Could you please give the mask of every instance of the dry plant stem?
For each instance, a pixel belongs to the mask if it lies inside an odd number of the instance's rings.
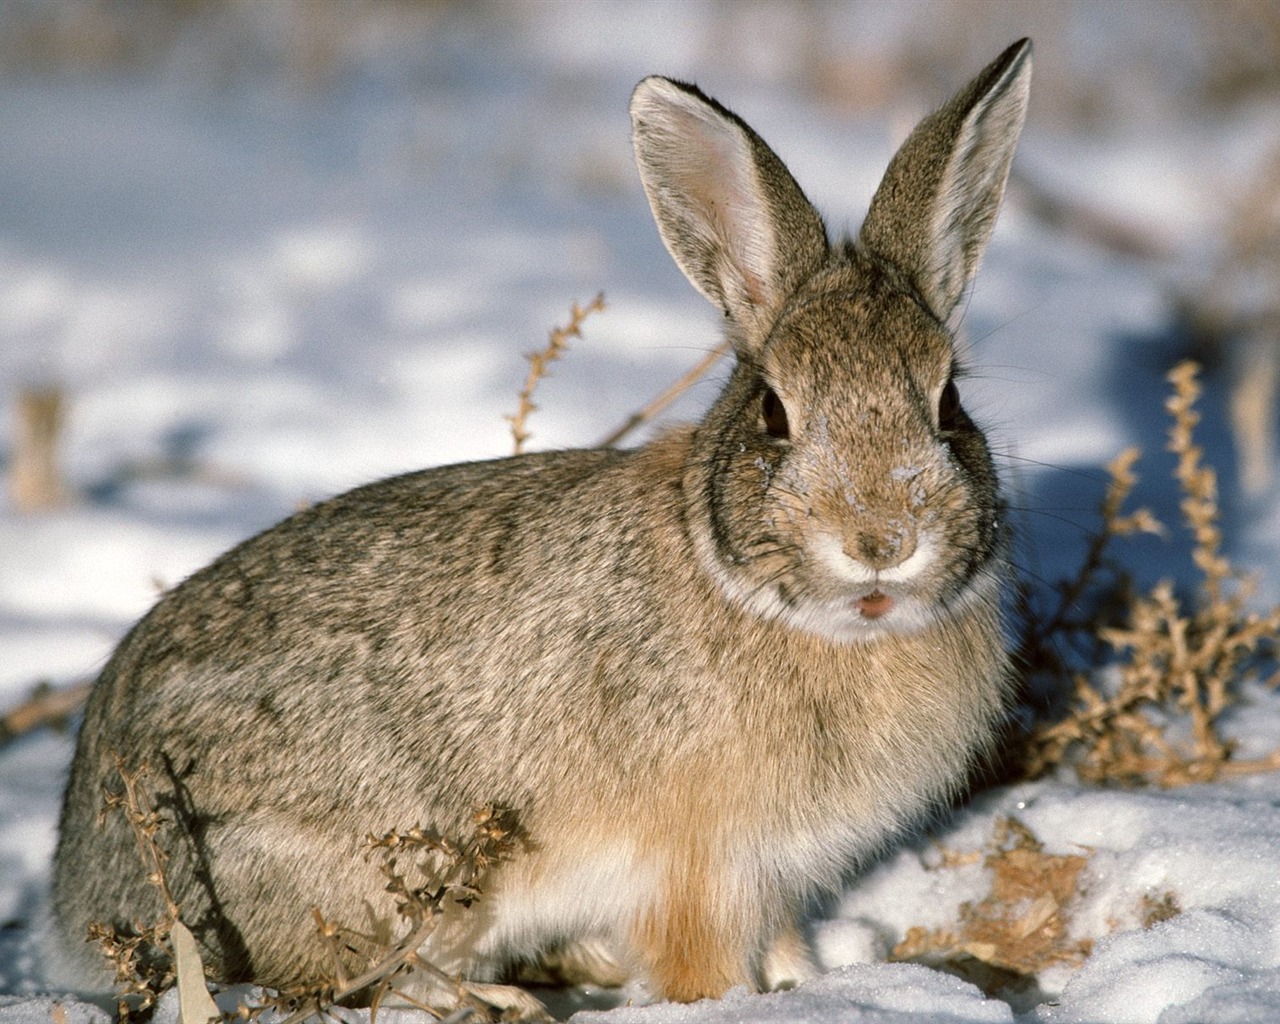
[[[553,328],[550,334],[547,346],[542,350],[529,355],[530,368],[523,387],[518,396],[518,405],[516,413],[505,417],[510,424],[514,445],[514,454],[521,454],[531,434],[527,428],[527,417],[538,408],[531,400],[539,382],[546,374],[551,363],[560,358],[567,347],[568,339],[572,337],[581,337],[582,324],[590,314],[606,309],[603,293],[599,293],[586,307],[580,307],[576,302],[572,305],[570,319],[566,326]]]
[[[1114,458],[1107,466],[1110,481],[1101,507],[1102,529],[1091,536],[1088,549],[1076,575],[1061,587],[1056,608],[1044,623],[1032,623],[1037,645],[1049,637],[1067,629],[1080,628],[1080,624],[1073,621],[1072,614],[1082,598],[1097,585],[1097,578],[1104,565],[1104,555],[1114,539],[1140,532],[1163,534],[1164,527],[1147,509],[1141,508],[1126,517],[1119,514],[1138,480],[1133,468],[1141,454],[1138,448],[1130,447]]]
[[[44,388],[28,388],[20,390],[15,406],[17,421],[9,472],[11,497],[19,511],[32,513],[49,510],[65,503],[68,496],[59,465],[59,454],[65,418],[65,403],[63,391],[56,387]]]
[[[149,797],[141,784],[149,768],[144,764],[134,772],[128,772],[122,759],[118,755],[115,759],[115,766],[125,788],[123,800],[126,817],[134,833],[140,855],[148,871],[147,878],[158,890],[164,902],[170,925],[179,918],[179,908],[170,891],[164,869],[168,858],[155,839],[156,834],[164,823],[164,819],[151,808]]]
[[[370,1002],[370,1024],[376,1024],[378,1011],[387,993],[393,990],[398,1000],[424,1012],[437,1019],[443,1016],[442,1012],[400,990],[396,990],[392,988],[390,979],[386,979],[379,985]],[[463,1019],[475,1012],[475,1006],[462,1006],[448,1015],[452,1019],[460,1013],[464,1014]],[[418,958],[412,956],[409,961],[411,967],[418,962]],[[459,989],[458,999],[466,999],[466,993]]]
[[[1178,457],[1175,475],[1182,491],[1181,511],[1194,540],[1190,557],[1202,576],[1194,601],[1185,608],[1168,580],[1129,601],[1129,621],[1122,629],[1094,625],[1095,634],[1120,655],[1116,693],[1104,696],[1084,674],[1076,676],[1075,711],[1062,721],[1042,729],[1033,740],[1029,768],[1032,775],[1067,760],[1085,781],[1100,783],[1179,785],[1280,767],[1280,752],[1247,761],[1233,761],[1234,744],[1220,733],[1221,715],[1239,700],[1239,685],[1260,660],[1275,661],[1276,639],[1280,631],[1280,607],[1263,616],[1246,610],[1249,589],[1221,552],[1222,541],[1214,470],[1202,463],[1202,452],[1192,438],[1199,417],[1193,407],[1200,393],[1194,364],[1184,362],[1168,375],[1175,392],[1166,405],[1172,419],[1169,448]],[[1179,742],[1170,735],[1169,726],[1186,722],[1191,740]],[[1114,517],[1117,508],[1106,508],[1103,515]]]
[[[312,915],[316,925],[317,934],[329,955],[332,962],[335,981],[339,988],[344,988],[349,984],[341,959],[338,940],[338,928],[334,925],[326,922],[318,908],[312,907]]]
[[[381,869],[389,881],[385,890],[397,898],[399,914],[411,925],[408,933],[355,976],[347,976],[340,953],[342,936],[357,934],[325,919],[317,907],[312,910],[319,938],[333,962],[333,978],[313,987],[300,998],[301,1004],[281,1024],[297,1024],[362,991],[372,989],[371,1004],[373,1015],[389,993],[438,1017],[442,1015],[439,1010],[421,1003],[395,988],[396,979],[410,969],[425,973],[455,992],[464,1009],[483,1009],[466,1003],[471,998],[456,979],[419,955],[418,950],[434,933],[445,901],[468,905],[481,896],[480,884],[487,871],[510,852],[519,833],[510,815],[496,808],[484,808],[476,813],[474,834],[462,844],[429,835],[420,828],[366,837],[368,851],[381,851],[387,858]],[[403,851],[423,851],[440,859],[423,886],[412,887],[398,869],[394,854]]]
[[[117,756],[114,761],[123,785],[123,792],[104,791],[103,816],[114,810],[124,813],[136,840],[148,881],[157,887],[166,908],[160,920],[149,926],[138,923],[122,934],[112,925],[92,923],[89,928],[89,938],[99,943],[105,956],[115,969],[118,1020],[127,1021],[133,1009],[130,998],[138,999],[137,1009],[144,1010],[153,1005],[158,995],[176,983],[178,969],[171,937],[178,922],[178,907],[169,889],[164,870],[167,857],[154,838],[164,821],[152,808],[141,782],[147,771],[145,764],[133,772],[126,770],[122,759]]]
[[[424,969],[450,982],[454,981],[433,965],[415,955],[417,948],[428,939],[437,925],[433,917],[425,921],[392,950],[359,975],[349,979],[326,992],[323,999],[317,996],[306,1006],[296,1011],[284,1019],[280,1024],[297,1024],[324,1011],[327,1007],[387,978],[412,961],[414,967]],[[333,927],[324,923],[318,912],[313,910],[322,930]]]
[[[1223,596],[1222,585],[1234,575],[1230,564],[1221,554],[1222,535],[1218,523],[1216,476],[1212,468],[1202,465],[1203,450],[1193,442],[1193,431],[1201,416],[1193,408],[1202,390],[1196,378],[1198,366],[1185,360],[1168,375],[1176,390],[1165,404],[1173,419],[1169,432],[1168,448],[1178,456],[1175,476],[1182,488],[1184,496],[1180,507],[1195,539],[1193,560],[1204,576],[1202,588],[1210,606],[1219,604]]]
[[[27,699],[4,714],[0,721],[0,743],[46,725],[61,722],[81,708],[87,699],[93,683],[86,681],[63,687],[53,687],[42,683],[35,686]]]
[[[599,442],[598,447],[613,447],[635,430],[661,413],[685,391],[701,378],[722,358],[729,353],[731,347],[728,342],[723,342],[703,357],[697,364],[640,410],[634,413],[620,426]]]
[[[208,991],[203,964],[195,938],[179,917],[179,907],[171,892],[164,869],[169,858],[154,838],[166,820],[155,812],[142,782],[149,768],[144,764],[132,773],[125,768],[123,759],[117,755],[113,761],[124,787],[124,794],[107,792],[104,810],[123,810],[136,839],[148,881],[157,888],[165,905],[165,915],[150,928],[135,924],[136,935],[121,940],[112,926],[91,925],[90,936],[99,940],[108,959],[116,965],[116,981],[123,984],[117,1004],[121,1021],[130,1015],[129,996],[141,997],[141,1009],[151,1005],[159,993],[177,984],[179,1024],[194,1024],[220,1019],[220,1013]],[[154,952],[150,957],[138,956],[148,943]],[[161,967],[152,962],[158,956]]]

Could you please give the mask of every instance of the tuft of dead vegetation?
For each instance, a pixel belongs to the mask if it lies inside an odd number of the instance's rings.
[[[523,838],[512,811],[490,806],[475,812],[471,835],[456,841],[417,828],[366,836],[366,857],[382,857],[381,870],[403,926],[399,937],[386,942],[325,919],[319,908],[311,908],[318,940],[330,965],[328,972],[308,983],[278,991],[266,990],[263,999],[242,1002],[233,1014],[221,1014],[209,993],[196,941],[181,919],[181,910],[170,889],[166,872],[168,857],[157,837],[170,821],[155,810],[145,785],[148,766],[130,770],[118,756],[115,764],[122,788],[105,790],[102,814],[124,813],[133,831],[148,879],[158,890],[165,908],[159,919],[149,925],[138,921],[125,929],[98,922],[89,925],[89,938],[99,944],[115,976],[119,1022],[147,1016],[163,992],[178,986],[181,1020],[194,1024],[200,1021],[255,1021],[269,1011],[286,1024],[330,1016],[332,1009],[356,997],[370,1005],[374,1021],[379,1007],[389,1001],[422,1009],[438,1019],[451,1014],[458,1022],[473,1014],[487,1020],[493,1008],[419,952],[452,906],[467,910],[482,896],[482,885],[494,866],[504,860]],[[406,992],[406,983],[414,975],[429,977],[431,992],[444,994],[429,1006]],[[360,970],[350,969],[356,959],[364,960]],[[401,862],[412,859],[412,869],[404,869]]]
[[[1180,785],[1280,767],[1280,750],[1262,759],[1236,760],[1233,743],[1222,733],[1222,714],[1240,700],[1242,686],[1270,667],[1274,684],[1280,621],[1280,606],[1263,615],[1248,609],[1251,586],[1223,554],[1216,477],[1193,438],[1199,415],[1194,406],[1201,392],[1195,363],[1183,362],[1168,375],[1174,391],[1165,406],[1171,417],[1168,448],[1178,457],[1175,475],[1182,493],[1181,513],[1192,540],[1190,558],[1200,577],[1194,594],[1183,597],[1168,580],[1160,582],[1148,594],[1133,594],[1127,574],[1104,574],[1104,553],[1112,540],[1138,532],[1164,529],[1147,510],[1120,514],[1136,480],[1132,469],[1137,453],[1128,451],[1111,465],[1112,482],[1102,507],[1103,523],[1075,580],[1061,586],[1058,610],[1041,623],[1033,623],[1025,648],[1032,666],[1066,668],[1060,651],[1078,649],[1081,637],[1102,642],[1114,658],[1110,673],[1098,671],[1102,658],[1072,672],[1074,697],[1067,717],[1034,730],[1023,761],[1027,777],[1035,777],[1060,764],[1070,765],[1084,782],[1097,783]],[[1073,617],[1072,609],[1086,608],[1083,616]]]
[[[1026,986],[1044,969],[1061,964],[1080,965],[1092,952],[1092,940],[1070,936],[1071,915],[1081,887],[1081,877],[1091,853],[1060,855],[1046,853],[1034,833],[1015,818],[1003,817],[996,822],[993,838],[984,854],[963,855],[944,850],[942,871],[979,859],[991,875],[991,890],[981,901],[962,903],[955,926],[933,929],[913,926],[893,949],[890,960],[921,962],[968,979],[993,996]]]
[[[61,453],[66,417],[66,401],[63,389],[56,387],[20,389],[16,399],[13,448],[9,473],[9,488],[14,506],[21,512],[28,513],[47,511],[65,504],[70,496],[61,472]]]
[[[988,893],[979,900],[961,903],[955,924],[937,928],[911,927],[891,952],[889,960],[917,962],[967,979],[992,997],[1029,1007],[1042,999],[1036,978],[1049,967],[1079,967],[1092,953],[1095,939],[1082,935],[1075,918],[1082,897],[1088,892],[1092,849],[1082,846],[1079,853],[1049,854],[1032,830],[1014,817],[997,818],[991,839],[984,851],[956,851],[943,848],[935,871],[952,871],[980,863],[991,879]],[[1130,914],[1108,920],[1107,927],[1114,932],[1138,924],[1146,930],[1183,912],[1174,891],[1144,892],[1136,898]]]
[[[1182,913],[1182,907],[1175,893],[1169,889],[1158,894],[1154,893],[1145,893],[1141,899],[1139,909],[1139,919],[1143,929],[1149,929],[1160,923],[1171,919]]]
[[[524,385],[518,394],[518,405],[515,413],[505,417],[509,422],[514,445],[513,454],[522,454],[530,435],[527,425],[528,416],[538,408],[533,402],[533,395],[538,384],[547,373],[550,365],[561,357],[567,349],[569,339],[581,337],[582,324],[592,313],[601,312],[606,309],[602,291],[587,306],[582,307],[576,302],[572,304],[570,318],[567,324],[551,329],[547,345],[543,349],[528,355],[530,367]]]
[[[450,907],[470,908],[482,895],[482,883],[494,866],[506,858],[522,839],[513,811],[491,806],[475,812],[472,835],[463,840],[449,840],[418,828],[366,836],[366,856],[382,856],[381,871],[387,880],[385,891],[391,894],[404,927],[399,938],[387,943],[325,919],[318,908],[311,908],[317,935],[330,963],[330,973],[311,984],[279,993],[276,998],[254,1006],[242,1005],[238,1017],[252,1020],[270,1008],[284,1016],[283,1024],[295,1024],[314,1016],[323,1016],[332,1008],[358,995],[370,1005],[373,1021],[384,1003],[415,1007],[439,1018],[465,1010],[487,1020],[493,1009],[464,986],[461,979],[444,971],[418,952],[434,933]],[[428,1004],[411,994],[406,983],[415,975],[429,977],[431,989],[447,996]],[[410,872],[401,869],[400,859],[413,857],[416,885],[407,880]],[[353,973],[348,967],[353,955],[363,952],[365,969]]]
[[[117,756],[114,764],[123,788],[118,790],[104,789],[104,804],[99,817],[99,827],[109,813],[123,813],[134,834],[147,879],[158,890],[165,908],[160,918],[149,924],[137,920],[125,930],[98,921],[89,925],[89,940],[97,942],[113,971],[117,990],[117,1018],[123,1022],[152,1008],[160,994],[177,984],[180,975],[192,977],[185,964],[179,965],[178,950],[194,950],[194,942],[180,920],[180,910],[169,888],[165,869],[168,858],[156,838],[168,820],[155,811],[143,782],[149,770],[146,764],[132,770]],[[203,970],[197,969],[199,983],[203,986]]]

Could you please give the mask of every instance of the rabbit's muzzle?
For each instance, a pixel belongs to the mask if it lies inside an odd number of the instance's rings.
[[[873,570],[885,570],[900,565],[911,557],[917,549],[917,530],[912,522],[900,520],[894,520],[880,527],[859,529],[851,539],[845,541],[843,549],[845,555]]]

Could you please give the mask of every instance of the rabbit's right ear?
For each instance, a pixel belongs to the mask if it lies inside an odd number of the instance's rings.
[[[893,158],[873,199],[858,238],[859,248],[894,265],[912,284],[917,295],[941,321],[948,321],[973,275],[992,231],[1027,108],[1032,64],[1030,39],[1018,40],[937,112],[922,120]]]
[[[737,347],[755,348],[792,289],[826,257],[828,245],[821,219],[777,156],[742,120],[694,87],[654,75],[638,83],[631,101],[633,142],[639,173],[664,244],[686,276],[702,294],[723,310],[742,330],[729,332]]]

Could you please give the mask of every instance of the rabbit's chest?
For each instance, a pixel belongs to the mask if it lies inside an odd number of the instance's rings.
[[[730,723],[724,739],[725,749],[734,751],[718,774],[727,795],[734,792],[739,806],[755,809],[748,829],[807,854],[817,846],[854,856],[876,846],[959,785],[977,753],[989,745],[1001,708],[999,683],[976,665],[973,671],[943,679],[895,677],[886,685],[869,685],[865,678],[797,698],[790,706],[781,706],[770,720],[745,727]]]

